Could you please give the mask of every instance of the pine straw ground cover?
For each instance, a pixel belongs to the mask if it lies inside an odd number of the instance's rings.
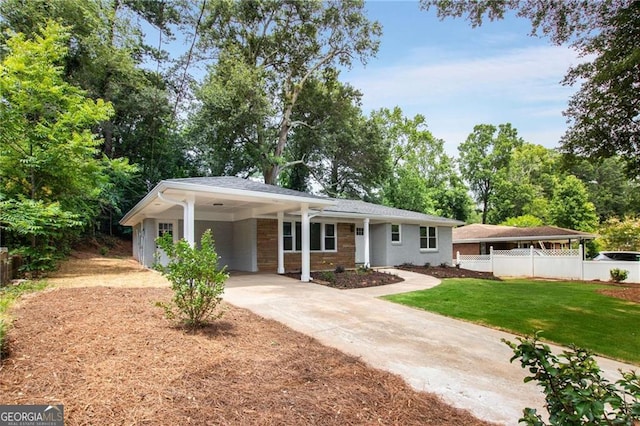
[[[154,306],[155,301],[169,301],[170,289],[150,287],[153,281],[162,284],[159,274],[139,269],[131,260],[79,256],[65,265],[60,276],[50,280],[57,288],[27,296],[13,311],[15,322],[9,334],[10,355],[0,368],[0,404],[64,404],[66,425],[123,424],[163,424],[167,425],[248,424],[274,425],[327,424],[395,424],[480,425],[487,424],[462,411],[450,407],[433,395],[414,391],[398,376],[371,368],[355,358],[319,344],[316,340],[291,330],[276,322],[259,317],[246,310],[228,306],[225,316],[214,325],[190,335],[163,318],[161,309]],[[88,285],[99,281],[100,287],[79,287],[81,281]],[[147,288],[133,288],[138,281]]]

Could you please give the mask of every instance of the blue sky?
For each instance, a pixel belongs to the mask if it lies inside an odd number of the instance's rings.
[[[511,17],[502,21],[486,22],[482,27],[473,29],[464,18],[439,20],[434,9],[421,11],[416,1],[369,1],[367,7],[369,17],[382,23],[383,31],[379,53],[363,68],[358,62],[351,70],[342,72],[342,80],[351,84],[363,93],[363,110],[367,113],[378,108],[400,106],[406,116],[424,115],[430,131],[438,138],[445,140],[445,149],[449,154],[457,155],[457,146],[465,140],[476,124],[492,124],[511,123],[526,141],[554,148],[568,126],[562,114],[570,97],[577,88],[563,87],[560,83],[568,68],[580,62],[575,52],[567,47],[553,46],[547,39],[528,36],[532,27],[528,20]]]
[[[356,62],[351,70],[342,71],[341,79],[363,92],[362,106],[365,114],[377,109],[399,106],[407,117],[424,114],[429,129],[436,138],[445,140],[445,149],[450,155],[457,156],[457,148],[469,135],[476,124],[494,124],[511,123],[525,141],[555,148],[567,127],[565,118],[562,114],[570,97],[578,88],[560,85],[569,67],[581,62],[576,53],[568,47],[552,45],[547,38],[530,37],[531,25],[528,20],[512,17],[501,21],[487,22],[481,27],[473,29],[464,18],[439,20],[434,9],[427,11],[420,10],[418,2],[406,0],[370,0],[365,4],[370,19],[379,21],[383,27],[380,49],[376,57],[370,59],[365,67]],[[171,43],[170,49],[182,54],[188,48],[181,39]],[[150,31],[147,35],[151,44],[156,43],[157,32]],[[191,71],[203,75],[202,63],[198,72],[193,64]]]

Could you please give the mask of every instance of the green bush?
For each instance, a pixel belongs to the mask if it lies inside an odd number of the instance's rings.
[[[359,265],[356,269],[356,273],[360,275],[363,275],[371,273],[373,270],[369,267],[365,265]]]
[[[600,368],[589,351],[572,346],[571,350],[565,351],[559,356],[553,354],[548,345],[539,343],[537,334],[532,338],[517,338],[519,345],[502,339],[514,352],[511,362],[519,358],[522,367],[528,370],[532,375],[525,377],[524,382],[535,381],[542,387],[545,394],[546,408],[549,414],[549,425],[567,426],[580,425],[620,425],[635,426],[640,419],[640,376],[634,372],[620,372],[623,378],[612,384],[602,377]],[[524,416],[519,421],[531,426],[542,426],[547,425],[535,409],[525,408],[523,412]]]
[[[627,279],[629,271],[618,268],[615,268],[610,270],[610,272],[611,280],[617,283],[621,282]]]
[[[174,294],[171,304],[158,303],[165,309],[166,316],[171,319],[176,317],[174,307],[178,310],[182,320],[189,328],[196,328],[222,316],[222,311],[216,311],[221,301],[225,283],[229,276],[225,268],[217,269],[218,257],[216,252],[211,230],[207,230],[202,236],[200,248],[193,247],[184,239],[174,243],[171,235],[166,234],[156,240],[158,246],[167,254],[169,261],[165,267],[156,261],[155,266],[171,283]]]
[[[336,283],[336,279],[335,272],[333,271],[319,271],[319,276],[321,280],[329,283],[334,284]]]

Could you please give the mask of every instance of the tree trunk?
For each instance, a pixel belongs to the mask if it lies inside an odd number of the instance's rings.
[[[264,180],[266,184],[275,185],[276,185],[277,179],[278,176],[280,171],[280,167],[277,165],[274,164],[267,166],[267,168],[263,170],[263,174]]]
[[[486,199],[484,200],[483,201],[482,222],[482,224],[486,224],[487,217],[488,211],[488,200]]]

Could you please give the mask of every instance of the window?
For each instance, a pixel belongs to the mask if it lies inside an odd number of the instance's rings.
[[[310,251],[335,251],[337,246],[336,241],[336,224],[322,223],[310,222]],[[301,222],[283,222],[283,245],[285,251],[301,251],[302,247],[302,235]]]
[[[301,223],[299,222],[295,222],[295,247],[292,249],[297,251],[301,250],[302,244],[302,237],[301,239],[302,234],[301,227]]]
[[[394,243],[400,243],[401,241],[401,226],[398,224],[392,224],[391,227],[391,242]]]
[[[364,228],[360,227],[357,227],[356,230],[356,235],[361,236],[365,235],[364,234]]]
[[[324,227],[325,232],[324,239],[324,250],[327,251],[336,250],[335,224],[325,224]]]
[[[173,236],[173,223],[158,223],[158,237],[162,237],[163,235],[168,233],[168,234]]]
[[[289,251],[293,250],[293,233],[292,226],[291,222],[283,222],[283,243],[284,249],[285,251]]]
[[[322,249],[321,240],[322,224],[318,223],[310,223],[310,251],[319,251]]]
[[[429,226],[430,227],[420,226],[420,249],[427,250],[437,250],[437,228]]]

